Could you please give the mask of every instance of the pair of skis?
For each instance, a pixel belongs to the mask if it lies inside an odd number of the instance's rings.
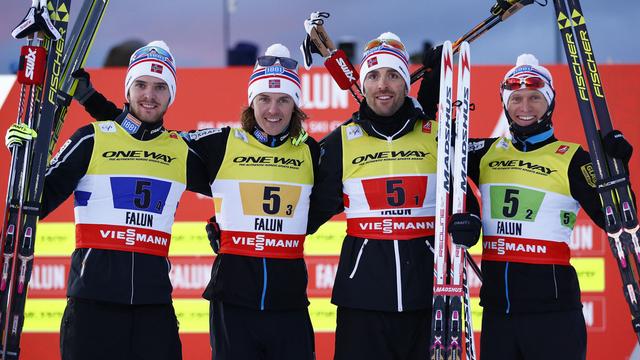
[[[450,213],[464,213],[467,188],[467,170],[470,94],[470,51],[468,42],[460,42],[459,50],[457,100],[453,102],[453,52],[451,42],[446,41],[443,45],[440,81],[440,93],[438,117],[438,159],[436,193],[436,215],[434,253],[434,278],[430,354],[432,360],[451,360],[462,359],[463,338],[467,359],[475,359],[475,349],[469,300],[469,291],[467,283],[465,250],[451,242],[447,230],[447,223]],[[458,109],[455,124],[455,146],[452,146],[452,122],[454,106]],[[449,201],[449,191],[454,191],[450,205]],[[464,333],[462,328],[464,310]]]
[[[613,128],[591,42],[589,37],[583,12],[579,0],[554,0],[557,21],[572,79],[597,184],[597,188],[605,216],[606,231],[611,249],[616,260],[623,284],[623,292],[630,309],[634,331],[640,344],[640,293],[637,279],[627,257],[633,257],[636,265],[636,271],[640,275],[640,246],[638,240],[638,224],[636,208],[632,200],[628,174],[621,160],[608,156],[603,150],[601,135],[605,136],[611,132]]]
[[[12,34],[16,38],[28,38],[28,45],[23,49],[18,80],[21,84],[17,123],[24,123],[37,132],[39,137],[25,145],[12,148],[12,154],[6,203],[1,231],[2,268],[0,278],[0,327],[2,343],[0,359],[18,359],[20,352],[20,339],[24,322],[24,310],[27,294],[27,289],[33,266],[34,244],[44,182],[44,174],[60,131],[75,88],[71,73],[83,65],[107,4],[107,0],[90,0],[85,2],[80,12],[73,30],[71,46],[65,43],[69,18],[70,0],[33,0],[32,6],[25,17]],[[25,101],[29,107],[24,107]]]

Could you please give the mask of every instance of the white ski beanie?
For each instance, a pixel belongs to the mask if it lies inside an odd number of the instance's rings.
[[[372,48],[365,51],[361,60],[360,77],[359,79],[361,87],[364,93],[364,80],[369,72],[377,69],[387,67],[398,71],[405,81],[407,90],[409,92],[411,83],[410,80],[410,75],[408,67],[409,63],[409,56],[405,49],[404,45],[396,34],[389,32],[385,32],[375,39],[371,40],[369,44],[375,40],[380,40],[380,45]],[[384,43],[384,40],[391,40],[400,43],[402,50],[388,44]]]
[[[517,59],[516,66],[509,70],[504,77],[503,82],[509,78],[516,78],[525,79],[531,77],[539,77],[544,80],[545,86],[536,90],[542,93],[546,100],[548,105],[551,105],[555,95],[553,88],[553,81],[551,73],[544,67],[539,65],[538,59],[533,54],[521,54]],[[506,106],[511,95],[515,90],[511,90],[503,89],[501,85],[502,102]]]
[[[153,41],[135,51],[130,58],[129,65],[125,81],[125,97],[127,97],[130,88],[135,80],[140,77],[146,75],[158,78],[166,82],[169,88],[170,96],[169,105],[171,105],[175,99],[176,93],[176,71],[174,59],[167,44],[163,41]]]
[[[292,97],[296,106],[300,107],[301,101],[301,84],[297,69],[287,69],[281,65],[277,60],[273,65],[264,67],[257,62],[249,79],[248,94],[248,105],[251,106],[253,99],[259,94],[265,92],[281,93],[286,94]],[[264,55],[285,58],[291,58],[288,48],[281,44],[276,43],[268,47]]]

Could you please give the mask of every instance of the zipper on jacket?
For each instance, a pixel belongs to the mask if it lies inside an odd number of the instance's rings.
[[[131,291],[130,304],[133,304],[134,294],[134,274],[135,258],[135,254],[133,251],[131,254]]]
[[[82,277],[83,276],[86,264],[86,262],[91,252],[92,248],[88,248],[87,251],[84,256],[82,261],[80,273],[80,277]]]
[[[398,240],[394,240],[394,252],[396,267],[396,275],[397,289],[397,293],[398,311],[401,312],[403,311],[403,303],[402,286],[401,267],[399,251]]]
[[[504,276],[505,290],[506,304],[507,302],[506,313],[509,314],[510,312],[510,302],[509,295],[508,280],[508,276],[509,262],[506,262]]]
[[[552,264],[553,268],[554,288],[555,286],[555,298],[558,299],[558,287],[557,282],[556,271],[555,264]]]
[[[265,299],[266,295],[267,285],[268,278],[267,273],[266,258],[262,258],[263,262],[263,286],[260,305],[260,309],[262,312],[265,308]]]
[[[353,279],[358,268],[361,257],[365,246],[368,242],[368,239],[364,239],[364,240],[361,246],[357,255],[356,261],[353,269],[350,275],[349,276],[350,279]]]
[[[380,136],[386,139],[387,142],[390,143],[394,140],[395,136],[396,136],[402,132],[407,126],[411,121],[413,119],[408,119],[405,123],[401,129],[394,134],[390,136],[385,135],[380,132],[371,124],[371,127],[375,133],[376,133]]]

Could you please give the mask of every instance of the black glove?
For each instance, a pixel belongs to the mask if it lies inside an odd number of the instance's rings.
[[[422,62],[426,69],[419,89],[417,98],[428,118],[434,118],[437,111],[437,106],[439,99],[440,79],[440,75],[442,51],[442,44],[434,48],[432,47],[424,51]]]
[[[438,46],[429,48],[424,51],[422,60],[422,64],[428,69],[432,69],[432,72],[437,72],[439,76],[439,72],[441,63],[442,52],[443,46],[439,44]]]
[[[604,137],[602,142],[604,150],[606,154],[614,158],[619,159],[623,161],[626,166],[629,162],[633,152],[633,148],[631,144],[626,140],[621,132],[617,130],[613,130]]]
[[[519,0],[497,0],[495,5],[494,3],[490,11],[492,14],[501,16],[503,14],[515,4]]]
[[[473,246],[477,243],[482,227],[482,223],[479,217],[475,214],[464,212],[466,213],[459,213],[451,215],[448,224],[448,232],[451,234],[453,243],[467,249]]]
[[[220,236],[221,232],[215,216],[214,216],[209,219],[207,224],[205,227],[207,234],[208,240],[209,238],[211,248],[213,249],[214,253],[218,254],[220,249]]]
[[[75,92],[74,92],[73,96],[80,104],[84,105],[85,102],[95,91],[90,81],[90,74],[83,69],[84,68],[80,68],[74,72],[70,75],[76,80],[77,80]]]

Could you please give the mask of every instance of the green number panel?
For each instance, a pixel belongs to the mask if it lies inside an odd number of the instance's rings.
[[[516,220],[534,222],[537,215],[545,195],[544,192],[513,186],[496,186],[490,187],[491,209],[491,217],[495,219]]]

